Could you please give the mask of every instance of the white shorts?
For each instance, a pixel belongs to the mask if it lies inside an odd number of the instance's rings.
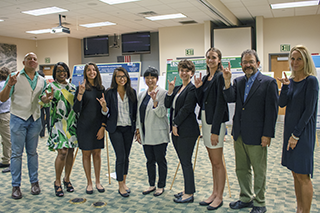
[[[214,147],[211,143],[211,129],[212,125],[206,123],[205,114],[205,110],[201,110],[201,111],[202,131],[204,144],[207,147],[211,149],[223,148],[225,134],[226,132],[226,125],[225,123],[221,123],[220,131],[219,136],[219,141],[217,145],[215,146]]]

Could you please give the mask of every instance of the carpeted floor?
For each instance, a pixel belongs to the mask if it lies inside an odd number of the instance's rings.
[[[117,181],[112,178],[110,186],[106,174],[108,172],[106,147],[102,152],[102,158],[101,181],[106,190],[106,193],[99,193],[96,189],[92,195],[85,194],[86,184],[86,180],[82,165],[82,159],[81,151],[79,151],[71,175],[71,180],[75,188],[75,192],[71,193],[65,192],[65,196],[61,198],[55,196],[53,184],[55,178],[54,161],[57,153],[47,151],[46,137],[39,140],[38,152],[39,154],[39,177],[41,190],[41,194],[36,196],[30,194],[30,186],[27,165],[26,154],[23,155],[23,161],[22,182],[21,189],[24,197],[18,201],[11,198],[11,173],[0,173],[0,212],[113,212],[124,212],[128,213],[135,212],[206,212],[206,207],[200,206],[198,203],[210,195],[212,188],[212,176],[210,163],[201,139],[200,141],[195,170],[196,191],[195,198],[195,202],[187,204],[177,204],[173,202],[173,194],[183,190],[183,181],[181,168],[180,168],[171,191],[170,188],[178,162],[177,157],[172,144],[169,144],[167,152],[168,170],[167,184],[164,194],[156,198],[152,194],[146,195],[142,195],[142,191],[148,187],[146,167],[145,166],[146,160],[141,146],[137,143],[133,143],[130,159],[130,165],[127,183],[131,190],[131,195],[127,198],[121,197],[118,193]],[[280,165],[282,142],[283,123],[278,123],[276,129],[276,137],[272,140],[272,144],[268,150],[268,164],[266,198],[267,206],[267,211],[276,213],[283,212],[295,212],[296,208],[293,179],[290,171]],[[234,201],[238,199],[239,189],[234,167],[234,157],[233,142],[231,137],[229,128],[224,148],[224,152],[230,186],[231,197],[229,197],[229,191],[227,182],[224,193],[224,205],[214,212],[220,213],[225,212],[241,213],[250,212],[251,209],[233,210],[229,208],[229,202]],[[314,163],[314,178],[312,179],[314,190],[311,212],[316,213],[320,212],[320,147],[316,145]],[[109,142],[109,152],[111,172],[114,172],[115,157],[113,149]],[[86,202],[81,204],[71,204],[67,201],[74,198],[87,198]],[[101,208],[94,208],[92,204],[98,201],[102,201],[108,204]],[[94,181],[93,167],[92,169],[92,176]],[[318,138],[320,137],[320,132],[317,132]],[[2,146],[0,151],[2,154]]]

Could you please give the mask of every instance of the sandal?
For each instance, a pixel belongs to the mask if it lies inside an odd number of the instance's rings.
[[[64,195],[61,185],[60,186],[56,186],[55,184],[55,180],[54,183],[54,187],[56,196],[60,197],[64,196]],[[60,189],[61,189],[61,191],[57,191]]]
[[[72,185],[70,181],[68,182],[65,181],[65,179],[63,179],[63,183],[68,192],[73,192],[74,191],[74,187]]]

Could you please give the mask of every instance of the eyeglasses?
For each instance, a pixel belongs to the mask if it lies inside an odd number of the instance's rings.
[[[244,61],[241,63],[245,65],[248,64],[252,65],[256,63],[257,62],[252,60],[250,61]]]
[[[64,70],[56,70],[57,73],[66,72],[67,72],[67,71],[63,69]]]
[[[116,76],[117,79],[124,79],[128,78],[124,75],[122,76]]]

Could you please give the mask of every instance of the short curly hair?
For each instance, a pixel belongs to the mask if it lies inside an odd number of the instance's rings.
[[[10,71],[7,67],[3,67],[1,68],[0,69],[0,79],[1,81],[6,80],[8,76],[11,72]]]
[[[187,69],[192,72],[193,75],[195,72],[195,66],[192,61],[185,59],[183,60],[181,60],[178,65],[178,70],[183,69]]]

